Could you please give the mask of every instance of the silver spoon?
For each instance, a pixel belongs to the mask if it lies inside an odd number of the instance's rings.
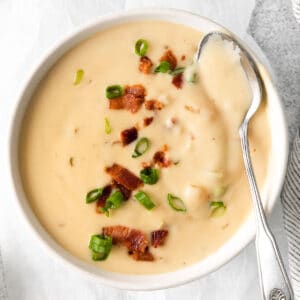
[[[239,129],[245,167],[249,182],[254,210],[256,218],[256,250],[261,290],[264,300],[294,300],[293,293],[280,253],[279,249],[268,225],[260,197],[252,166],[249,150],[248,139],[248,126],[249,122],[259,108],[262,98],[262,82],[256,64],[247,51],[233,38],[227,34],[220,32],[212,32],[204,36],[199,45],[196,55],[196,61],[198,61],[204,47],[211,37],[215,36],[219,36],[222,40],[226,40],[232,42],[234,47],[238,48],[240,55],[240,61],[248,79],[252,92],[252,101],[250,106]]]

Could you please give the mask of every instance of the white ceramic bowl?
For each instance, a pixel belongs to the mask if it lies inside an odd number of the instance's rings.
[[[61,260],[66,267],[71,267],[75,270],[85,273],[99,282],[111,286],[123,289],[136,290],[148,290],[166,288],[182,284],[208,274],[223,265],[236,255],[254,238],[255,230],[255,223],[251,214],[235,235],[225,244],[214,253],[205,259],[195,264],[173,272],[156,275],[130,275],[113,273],[98,269],[72,256],[54,241],[40,224],[30,208],[22,186],[18,163],[18,149],[20,128],[25,111],[31,97],[39,82],[54,63],[67,51],[78,43],[97,32],[115,25],[137,20],[162,20],[187,25],[205,33],[214,30],[229,32],[219,25],[205,18],[187,12],[168,9],[146,9],[137,11],[118,13],[102,17],[78,30],[62,40],[48,53],[40,63],[36,65],[22,89],[20,95],[11,124],[10,149],[10,168],[14,187],[16,194],[14,198],[19,211],[28,224],[30,229],[49,252]],[[272,209],[281,189],[285,173],[288,149],[286,124],[283,111],[279,97],[267,71],[261,64],[255,55],[265,86],[269,103],[268,109],[272,140],[271,154],[267,178],[262,195],[263,202],[268,212]],[[239,40],[244,47],[249,50],[243,42]]]

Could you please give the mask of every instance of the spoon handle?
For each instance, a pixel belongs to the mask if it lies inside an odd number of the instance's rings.
[[[262,294],[264,300],[292,300],[294,299],[292,290],[280,253],[279,249],[267,223],[263,207],[261,201],[253,170],[249,151],[248,138],[248,123],[244,123],[240,128],[239,132],[242,146],[244,162],[248,179],[249,181],[257,227],[256,232],[256,249],[259,273],[260,283]]]

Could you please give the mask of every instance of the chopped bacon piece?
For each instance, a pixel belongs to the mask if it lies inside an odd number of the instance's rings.
[[[172,161],[168,160],[166,157],[166,155],[164,151],[158,151],[154,154],[153,159],[154,163],[158,165],[160,167],[169,167],[172,163]]]
[[[183,56],[182,54],[181,59],[183,62],[186,58],[186,56],[184,55]]]
[[[183,84],[183,74],[181,73],[176,75],[175,75],[172,80],[172,84],[178,89],[181,89]]]
[[[114,180],[119,184],[123,186],[127,189],[131,191],[135,190],[136,189],[140,186],[141,186],[143,182],[135,175],[131,172],[125,168],[115,163],[110,167],[106,167],[106,171],[112,178]]]
[[[124,107],[123,103],[123,99],[119,97],[120,98],[114,98],[109,100],[109,108],[112,109],[118,110],[119,109],[123,109]]]
[[[149,126],[153,121],[153,117],[148,117],[144,118],[143,122],[144,126],[145,127]]]
[[[170,65],[170,69],[173,70],[176,68],[177,64],[177,60],[175,56],[171,50],[167,50],[160,59],[160,62],[165,61],[167,61]]]
[[[149,252],[149,250],[145,251],[144,253],[140,252],[135,252],[131,253],[133,254],[132,256],[135,260],[140,261],[153,261],[154,259],[154,258],[151,252]]]
[[[106,203],[107,198],[110,196],[112,189],[112,185],[110,184],[108,185],[106,185],[103,189],[101,196],[97,199],[96,206],[96,210],[99,214],[100,212],[99,208],[102,207],[104,207]]]
[[[123,96],[122,97],[114,98],[109,100],[109,108],[112,109],[125,109],[130,111],[133,113],[137,112],[141,106],[145,99],[146,92],[145,88],[141,85],[139,84],[135,84],[137,85],[127,86],[125,87],[125,91]]]
[[[127,188],[120,184],[115,181],[114,182],[113,180],[112,185],[115,187],[121,192],[123,196],[125,201],[128,200],[131,196],[131,190],[127,189]]]
[[[124,147],[125,146],[129,144],[138,138],[138,133],[136,127],[131,127],[133,128],[126,129],[122,131],[120,135],[121,141]]]
[[[157,100],[149,100],[145,102],[145,108],[148,110],[162,110],[160,109],[164,108],[164,104],[160,102]]]
[[[114,226],[104,227],[102,230],[103,235],[108,236],[112,238],[114,244],[120,244],[127,247],[129,255],[132,255],[133,258],[138,261],[153,261],[154,259],[153,255],[149,252],[148,241],[146,235],[142,232],[138,230],[119,225]]]
[[[140,59],[139,67],[139,71],[145,74],[149,74],[151,72],[151,68],[153,65],[152,61],[146,56],[142,56]]]
[[[134,95],[138,97],[143,97],[143,99],[146,95],[146,91],[144,87],[140,84],[136,84],[131,86],[126,86],[125,89],[125,94],[130,94]]]
[[[128,227],[119,225],[117,225],[113,226],[103,227],[102,232],[105,236],[110,236],[112,239],[114,244],[118,244],[119,243],[127,247],[129,252],[133,253],[138,252],[144,253],[148,251],[148,245],[149,243],[145,234],[141,231],[136,229],[132,229]]]
[[[155,248],[164,244],[166,238],[168,234],[168,230],[162,229],[161,229],[151,232],[151,245],[155,247]]]
[[[144,98],[139,96],[137,96],[133,94],[124,94],[122,99],[123,107],[127,110],[131,111],[133,113],[137,112],[141,106],[144,101]]]

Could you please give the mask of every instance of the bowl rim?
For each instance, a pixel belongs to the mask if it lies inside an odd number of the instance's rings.
[[[174,287],[194,280],[204,276],[216,270],[228,262],[234,257],[253,240],[255,233],[254,226],[249,226],[254,224],[253,214],[251,213],[238,230],[223,246],[203,260],[178,270],[166,273],[146,275],[136,275],[116,273],[101,270],[90,265],[73,256],[56,243],[39,222],[30,207],[23,189],[18,168],[18,146],[21,121],[19,116],[23,116],[32,94],[39,81],[36,77],[42,78],[53,64],[65,53],[75,45],[97,32],[117,24],[137,21],[145,18],[149,20],[158,20],[180,24],[191,27],[188,20],[193,19],[195,23],[201,22],[207,25],[226,32],[234,36],[253,56],[262,72],[263,65],[249,47],[234,34],[217,23],[207,18],[181,9],[161,8],[143,8],[108,14],[98,17],[74,30],[62,38],[42,56],[31,69],[22,84],[14,106],[9,129],[8,169],[10,174],[13,194],[13,201],[19,215],[29,229],[49,255],[78,272],[86,274],[95,281],[116,288],[131,290],[153,290]],[[284,179],[288,156],[288,142],[287,125],[282,104],[280,98],[268,72],[265,69],[264,80],[269,80],[269,88],[273,94],[277,106],[282,134],[281,161],[280,174],[276,175],[277,185],[273,187],[274,191],[273,195],[268,203],[267,212],[271,211],[279,195]],[[246,236],[240,235],[243,231],[247,232]],[[244,229],[246,222],[248,230]],[[235,239],[238,234],[239,238]]]

